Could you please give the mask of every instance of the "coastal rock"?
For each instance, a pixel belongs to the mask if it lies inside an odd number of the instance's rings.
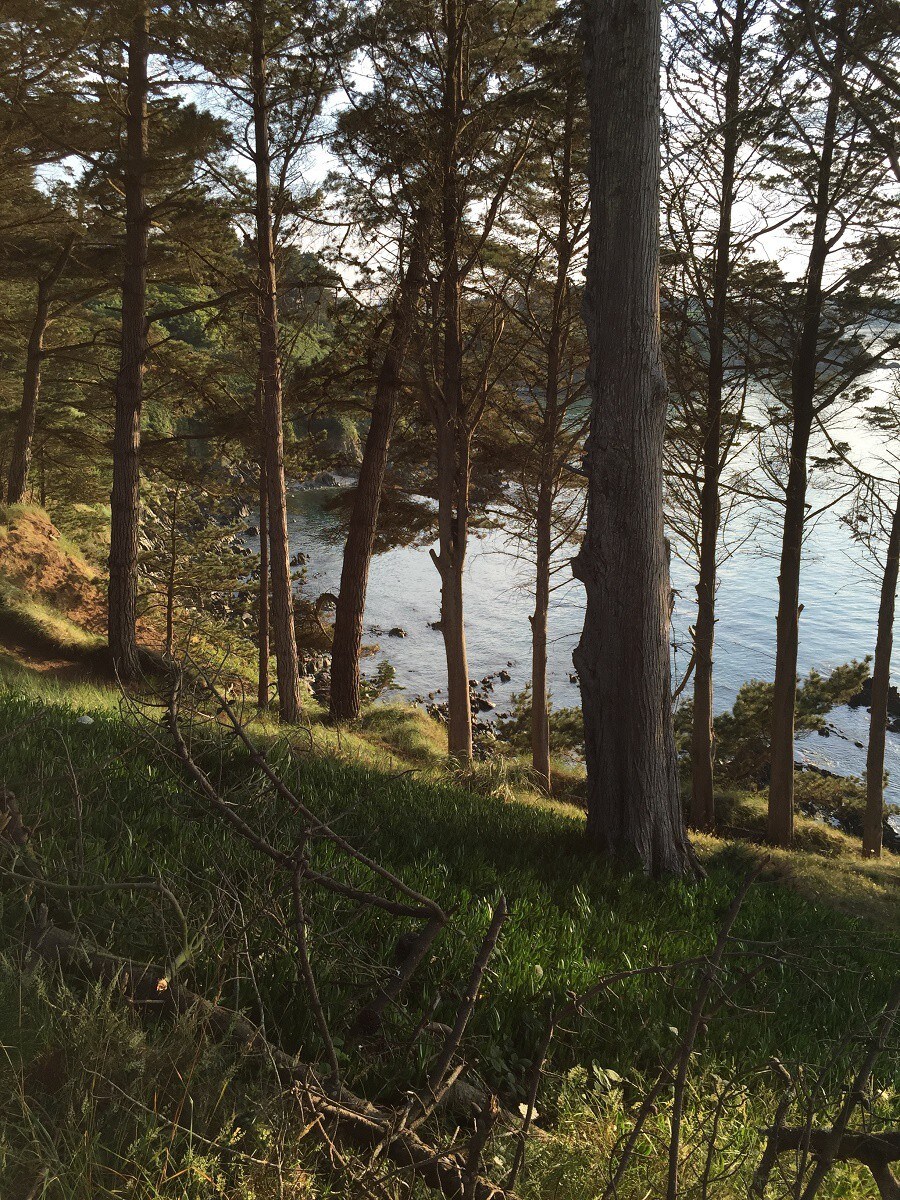
[[[872,679],[870,675],[864,682],[859,692],[847,701],[850,708],[870,707],[872,702]],[[888,716],[900,718],[900,692],[895,685],[891,685],[888,694]]]

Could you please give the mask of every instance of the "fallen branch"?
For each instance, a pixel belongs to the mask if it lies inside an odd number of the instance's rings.
[[[56,966],[81,971],[93,980],[115,986],[135,1009],[175,1015],[197,1013],[217,1039],[230,1042],[246,1054],[273,1065],[285,1086],[289,1088],[303,1111],[312,1111],[312,1127],[320,1132],[324,1140],[345,1143],[362,1152],[385,1156],[399,1168],[412,1170],[427,1185],[456,1200],[464,1195],[474,1200],[515,1200],[511,1193],[474,1173],[472,1154],[436,1151],[405,1125],[403,1114],[375,1107],[337,1084],[330,1090],[310,1065],[301,1063],[269,1041],[260,1029],[243,1015],[204,998],[169,977],[164,967],[131,960],[88,945],[79,935],[52,924],[43,905],[28,927],[26,940],[32,954]],[[22,878],[41,887],[45,879],[31,847],[29,833],[12,794],[0,789],[0,838],[12,844],[29,864],[32,873]],[[496,912],[486,941],[492,948],[502,920]],[[479,983],[490,952],[483,946],[476,962]],[[296,915],[298,937],[303,938],[304,917],[301,903]],[[195,778],[204,791],[212,785],[198,768]],[[332,1049],[331,1074],[334,1079],[335,1065]],[[301,874],[297,863],[295,888]],[[505,916],[505,904],[497,907]]]
[[[768,861],[763,859],[744,879],[729,907],[719,931],[716,943],[698,985],[674,1079],[666,1200],[678,1200],[680,1164],[681,1134],[687,1078],[692,1054],[703,1022],[706,1004],[718,974],[731,931],[750,888]]]
[[[372,1105],[343,1088],[332,1095],[311,1066],[300,1063],[267,1040],[257,1026],[239,1013],[212,1002],[168,978],[161,967],[143,964],[88,946],[78,935],[55,926],[35,923],[29,932],[30,951],[45,961],[66,968],[80,969],[99,982],[116,983],[132,1005],[178,1015],[195,1012],[218,1039],[231,1042],[247,1055],[258,1056],[274,1065],[282,1081],[291,1089],[301,1108],[310,1110],[329,1138],[363,1152],[379,1150],[399,1168],[412,1170],[425,1184],[449,1197],[471,1196],[472,1200],[515,1200],[514,1195],[479,1175],[471,1178],[469,1156],[451,1151],[437,1152],[410,1129],[399,1127],[397,1114]]]
[[[822,1148],[818,1153],[816,1164],[800,1200],[813,1200],[823,1180],[836,1158],[855,1108],[863,1103],[869,1080],[900,1010],[900,980],[898,980],[879,1020],[877,1030],[868,1042],[865,1055],[831,1129],[825,1133]]]
[[[809,1149],[820,1161],[827,1161],[829,1166],[834,1162],[858,1161],[869,1169],[876,1183],[882,1200],[900,1200],[900,1183],[891,1170],[889,1163],[900,1160],[900,1130],[878,1133],[844,1131],[836,1145],[832,1129],[809,1129],[806,1125],[797,1127],[775,1128],[766,1131],[768,1142],[775,1154]]]
[[[843,1134],[834,1153],[834,1161],[846,1161],[855,1160],[866,1163],[875,1160],[888,1163],[900,1160],[900,1129],[881,1133],[848,1131]],[[827,1152],[831,1129],[817,1129],[807,1130],[806,1126],[795,1126],[765,1132],[775,1134],[775,1143],[779,1153],[797,1150],[808,1140],[810,1149],[816,1154]]]

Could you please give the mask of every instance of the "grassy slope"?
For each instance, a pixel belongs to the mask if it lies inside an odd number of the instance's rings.
[[[102,621],[103,589],[98,569],[87,562],[78,547],[58,531],[44,511],[36,506],[0,506],[0,644],[6,657],[14,656],[38,668],[46,667],[48,660],[77,661],[102,647],[103,639],[99,632]]]
[[[469,779],[483,794],[437,781],[438,747],[432,727],[399,709],[370,717],[368,730],[338,734],[314,723],[307,734],[273,752],[313,807],[379,860],[444,903],[460,905],[457,920],[409,999],[416,1010],[441,986],[445,996],[435,1016],[452,1020],[456,989],[499,892],[506,894],[513,912],[470,1035],[481,1076],[514,1101],[544,1021],[546,998],[584,987],[599,973],[707,951],[724,909],[755,850],[708,838],[699,843],[708,878],[696,887],[613,872],[586,851],[575,811],[513,798],[508,783],[490,774]],[[315,1034],[296,982],[285,896],[280,881],[195,804],[154,725],[120,712],[115,694],[83,684],[77,688],[6,668],[0,707],[2,780],[17,793],[52,878],[91,882],[159,874],[177,894],[196,944],[188,973],[198,987],[235,1005],[263,1003],[269,1024],[288,1046],[315,1045]],[[761,1069],[773,1053],[789,1063],[819,1064],[850,1022],[882,1000],[900,943],[890,918],[898,887],[897,867],[802,854],[777,857],[740,916],[739,935],[777,951],[783,962],[764,969],[740,996],[748,1012],[713,1023],[697,1070],[710,1079]],[[562,1195],[593,1195],[589,1183],[622,1115],[620,1101],[598,1091],[591,1063],[634,1081],[671,1052],[691,989],[643,981],[620,986],[556,1044],[548,1089],[560,1132],[557,1142],[542,1145],[532,1186],[540,1192],[549,1177],[566,1180]],[[397,927],[367,916],[347,927],[347,909],[309,901],[322,994],[338,1030],[348,994],[362,999],[390,958]],[[100,942],[122,952],[157,958],[178,953],[182,937],[176,920],[144,895],[113,894],[72,897],[71,912]],[[61,1001],[56,990],[42,997],[17,992],[0,1039],[20,1047],[23,1020],[43,1011],[46,1036],[21,1051],[22,1062],[43,1062],[81,1021],[90,1051],[123,1021],[97,999]],[[416,1014],[396,1013],[384,1044],[361,1058],[349,1044],[344,1049],[354,1085],[392,1095],[415,1083],[427,1061],[429,1045],[398,1056]],[[251,771],[241,755],[215,737],[202,755],[239,804],[250,796]],[[134,1083],[107,1044],[115,1084],[150,1099],[148,1060],[180,1061],[178,1047],[163,1051],[152,1039],[136,1048],[143,1084]],[[730,1137],[731,1147],[771,1110],[770,1086],[763,1072]],[[254,797],[245,812],[274,838],[287,839],[286,816],[271,797]],[[22,910],[15,890],[1,902],[4,939],[12,943]],[[224,1085],[222,1107],[206,1117],[208,1131],[218,1134],[237,1104]],[[122,1129],[91,1109],[100,1146],[122,1141]],[[254,1110],[255,1147],[272,1113],[264,1105]],[[83,1064],[66,1068],[67,1086],[84,1088]],[[195,1195],[174,1186],[140,1195]],[[132,1172],[148,1150],[128,1149]],[[80,1176],[70,1174],[66,1185],[75,1197]],[[9,999],[18,986],[10,973],[4,988]],[[403,773],[417,761],[425,778]],[[848,1195],[865,1195],[858,1177]]]
[[[531,788],[525,764],[508,759],[480,765],[463,776],[447,771],[443,730],[420,712],[401,706],[377,706],[353,730],[332,730],[312,703],[307,728],[286,741],[273,723],[256,721],[255,732],[316,811],[403,878],[457,911],[454,923],[379,1041],[362,1054],[348,1041],[339,1045],[354,1087],[390,1099],[420,1082],[435,1047],[426,1038],[407,1048],[418,1013],[440,991],[436,1019],[452,1021],[459,987],[498,894],[506,894],[512,912],[467,1040],[471,1070],[515,1105],[551,999],[586,986],[599,974],[705,952],[741,876],[762,851],[744,842],[701,837],[696,845],[708,877],[696,887],[614,872],[587,851],[578,808],[546,801]],[[265,1017],[270,1034],[290,1048],[316,1048],[316,1034],[297,982],[284,883],[199,807],[160,733],[158,710],[122,710],[117,692],[92,682],[78,665],[97,640],[24,578],[28,557],[20,552],[19,577],[0,581],[0,782],[16,791],[51,878],[90,885],[153,875],[177,894],[191,935],[187,978],[206,993]],[[0,1098],[0,1195],[93,1200],[95,1196],[185,1197],[302,1195],[345,1186],[293,1142],[271,1079],[204,1042],[190,1023],[148,1030],[101,992],[72,991],[40,972],[21,975],[16,951],[23,913],[22,888],[7,879],[0,892]],[[733,1088],[720,1123],[727,1152],[745,1163],[717,1196],[741,1195],[759,1148],[754,1128],[768,1120],[777,1098],[765,1063],[773,1055],[815,1073],[848,1028],[878,1006],[896,969],[898,866],[862,862],[849,838],[801,820],[799,853],[775,854],[739,919],[740,951],[765,956],[735,959],[731,975],[752,961],[759,970],[711,1028],[695,1064],[694,1135],[721,1087]],[[593,1196],[629,1106],[677,1042],[692,991],[689,979],[638,980],[617,986],[556,1039],[541,1103],[555,1135],[536,1146],[525,1195]],[[319,985],[338,1037],[347,1007],[363,1001],[390,963],[398,925],[311,896],[308,904]],[[83,892],[59,901],[60,918],[122,954],[171,959],[184,949],[180,922],[150,895]],[[290,820],[270,795],[258,794],[249,764],[215,729],[198,731],[198,753],[249,819],[282,845],[290,843]],[[622,1198],[658,1192],[666,1114],[664,1101],[651,1122],[646,1154]],[[40,552],[57,585],[76,579],[80,604],[83,560],[56,535]],[[869,1195],[866,1177],[847,1170],[828,1183],[834,1197]],[[295,1177],[287,1192],[273,1190],[273,1162],[284,1157]],[[732,812],[748,830],[758,824],[757,801],[744,797]],[[43,529],[42,513],[13,513],[4,528]],[[898,1119],[896,1095],[880,1101]],[[182,1131],[186,1103],[192,1113],[189,1137]]]

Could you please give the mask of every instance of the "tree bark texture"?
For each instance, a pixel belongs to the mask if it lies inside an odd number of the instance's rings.
[[[461,436],[457,423],[442,413],[437,424],[437,459],[439,550],[431,555],[441,578],[441,625],[448,673],[448,749],[451,756],[462,764],[471,763],[473,751],[471,702],[464,616],[464,573],[468,534],[470,465],[468,437]]]
[[[552,509],[552,483],[551,474],[542,463],[536,512],[536,564],[534,613],[531,618],[532,636],[532,698],[531,731],[532,769],[541,787],[549,792],[551,785],[549,706],[547,671],[548,619],[550,586]]]
[[[457,142],[463,117],[465,57],[464,15],[457,0],[447,0],[445,11],[446,31],[446,59],[442,105],[442,193],[441,197],[443,344],[440,397],[434,416],[437,448],[438,554],[431,553],[441,579],[441,619],[448,674],[448,748],[451,756],[463,764],[472,762],[472,718],[464,614],[463,580],[468,537],[471,435],[464,400],[460,246],[462,208],[457,157]]]
[[[288,537],[282,405],[282,385],[277,306],[277,284],[271,194],[271,161],[268,120],[267,67],[264,40],[266,24],[266,0],[253,0],[251,11],[251,75],[254,139],[260,355],[260,375],[262,391],[262,433],[268,496],[269,546],[271,583],[270,624],[275,653],[280,716],[283,721],[295,724],[301,717],[301,700]]]
[[[718,540],[721,516],[720,489],[724,379],[724,349],[727,301],[731,269],[731,235],[735,180],[735,166],[740,140],[737,123],[740,113],[740,87],[745,9],[744,0],[738,0],[733,21],[725,89],[724,135],[719,216],[715,247],[713,288],[709,316],[709,360],[707,376],[707,407],[702,459],[703,475],[700,498],[700,551],[697,590],[698,608],[695,632],[695,664],[691,751],[692,788],[691,797],[691,823],[697,829],[712,830],[715,825],[714,786],[714,707],[713,676]]]
[[[885,747],[896,596],[900,566],[900,493],[892,521],[882,582],[872,683],[872,697],[866,769],[866,785],[867,799],[863,833],[863,855],[879,858],[882,851],[884,812],[884,767]]]
[[[657,0],[588,0],[585,18],[585,61],[591,136],[589,167],[591,223],[584,311],[590,346],[589,388],[593,404],[587,453],[588,507],[585,538],[572,568],[586,590],[586,622],[574,659],[581,683],[588,782],[587,834],[599,850],[624,860],[637,859],[650,874],[692,872],[693,859],[681,812],[671,698],[669,628],[671,591],[663,521],[663,456],[667,394],[660,353],[658,265],[660,102],[660,12]]]
[[[343,557],[332,650],[330,709],[331,719],[341,721],[356,719],[360,711],[360,658],[367,585],[378,524],[380,504],[403,372],[414,323],[417,301],[423,284],[428,253],[428,229],[426,219],[420,215],[413,230],[407,265],[395,298],[392,328],[376,382],[371,420],[366,438]]]
[[[173,496],[170,517],[169,544],[169,557],[166,592],[166,619],[165,652],[168,657],[172,657],[174,645],[174,624],[175,590],[177,567],[177,508],[180,489],[176,489]]]
[[[108,641],[114,668],[122,681],[134,680],[139,671],[136,619],[140,530],[140,447],[143,380],[148,344],[146,310],[147,254],[150,216],[145,193],[148,168],[149,16],[147,0],[141,0],[135,11],[129,36],[127,74],[126,159],[124,177],[125,211],[125,260],[122,289],[120,365],[115,383],[115,409],[108,603]]]
[[[800,608],[799,603],[801,557],[805,529],[808,474],[807,458],[815,414],[815,396],[819,354],[818,347],[823,298],[823,274],[828,252],[828,220],[830,212],[830,192],[840,94],[839,82],[833,80],[828,100],[816,184],[815,217],[806,275],[801,329],[792,369],[791,394],[793,419],[778,583],[779,589],[771,735],[771,768],[768,814],[768,838],[773,844],[788,847],[793,840],[794,818],[794,743]]]
[[[557,442],[560,422],[560,377],[565,345],[564,313],[568,294],[573,245],[570,229],[572,190],[572,142],[574,134],[575,96],[570,85],[565,114],[563,153],[558,200],[557,265],[547,343],[547,362],[536,515],[536,552],[535,605],[532,617],[532,706],[531,729],[532,768],[542,787],[549,792],[551,785],[549,702],[547,675],[548,621],[552,548],[553,507],[559,479]]]
[[[26,498],[37,412],[40,394],[42,361],[44,353],[44,339],[50,318],[50,303],[54,287],[64,272],[76,240],[76,234],[70,234],[50,270],[38,281],[35,314],[28,342],[21,405],[13,442],[7,488],[7,502],[11,504],[23,504]]]
[[[269,557],[268,488],[264,461],[262,457],[259,466],[259,512],[260,564],[258,602],[258,666],[257,703],[260,710],[264,711],[268,709],[269,699],[269,668],[270,646],[269,617],[269,588],[270,584]]]

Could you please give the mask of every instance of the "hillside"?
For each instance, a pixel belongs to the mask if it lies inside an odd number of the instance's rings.
[[[355,1195],[392,1185],[371,1166],[321,1153],[285,1105],[272,1070],[219,1044],[197,1016],[149,1020],[141,1006],[122,1004],[121,989],[44,969],[21,972],[23,936],[42,892],[56,924],[127,960],[168,962],[168,978],[263,1024],[272,1043],[320,1060],[323,1044],[297,974],[290,901],[276,868],[217,818],[181,764],[165,727],[166,680],[127,698],[91,673],[75,630],[93,645],[102,590],[98,576],[39,513],[25,511],[4,527],[3,588],[27,599],[51,633],[37,635],[21,615],[3,617],[4,658],[0,663],[0,784],[14,794],[31,837],[27,853],[0,839],[4,878],[0,894],[3,1077],[0,1194],[67,1198]],[[458,1007],[463,980],[501,894],[510,912],[466,1033],[456,1122],[466,1127],[472,1098],[492,1091],[507,1112],[523,1105],[549,1010],[608,975],[626,975],[569,1016],[554,1038],[539,1088],[535,1134],[516,1190],[523,1196],[594,1197],[616,1158],[615,1143],[682,1037],[697,985],[696,967],[664,968],[710,954],[728,904],[763,852],[751,842],[704,837],[694,843],[707,875],[698,883],[656,882],[610,869],[587,849],[579,808],[540,798],[516,762],[486,762],[457,777],[444,766],[442,730],[422,712],[399,705],[374,707],[353,729],[332,729],[312,704],[306,729],[285,734],[267,719],[252,719],[247,729],[303,804],[399,879],[452,913],[450,923],[374,1040],[359,1041],[347,1021],[389,969],[398,943],[415,925],[311,891],[306,910],[318,987],[347,1087],[388,1107],[419,1083]],[[822,1117],[854,1056],[841,1039],[849,1025],[863,1027],[886,997],[900,945],[896,917],[900,872],[894,859],[863,863],[850,839],[809,823],[799,831],[818,852],[773,853],[738,915],[711,1014],[692,1063],[686,1141],[707,1139],[717,1105],[715,1164],[742,1161],[716,1196],[742,1196],[762,1149],[756,1130],[772,1117],[782,1083],[768,1064],[776,1057],[795,1078],[823,1069]],[[290,837],[290,810],[201,697],[185,715],[196,760],[255,831],[277,846]],[[618,1189],[629,1200],[656,1188],[665,1169],[668,1093],[664,1091],[645,1129],[646,1146]],[[832,1174],[828,1196],[874,1195],[867,1172],[845,1164]],[[354,887],[371,887],[359,866],[341,867],[326,843],[313,845],[312,861]],[[509,1127],[496,1129],[486,1173],[502,1179],[518,1144]],[[895,1122],[895,1092],[883,1092],[876,1119]],[[753,801],[747,797],[733,811],[734,822],[754,825]],[[430,1123],[430,1137],[448,1136],[447,1115]],[[49,889],[26,882],[35,860]],[[143,1180],[139,1191],[121,1192],[118,1179]],[[886,1060],[880,1086],[900,1079]],[[59,664],[82,663],[77,681]]]
[[[86,653],[102,645],[105,622],[105,587],[101,572],[87,561],[80,549],[56,528],[45,511],[34,506],[9,506],[0,509],[0,649],[38,670],[56,669],[76,661]]]

